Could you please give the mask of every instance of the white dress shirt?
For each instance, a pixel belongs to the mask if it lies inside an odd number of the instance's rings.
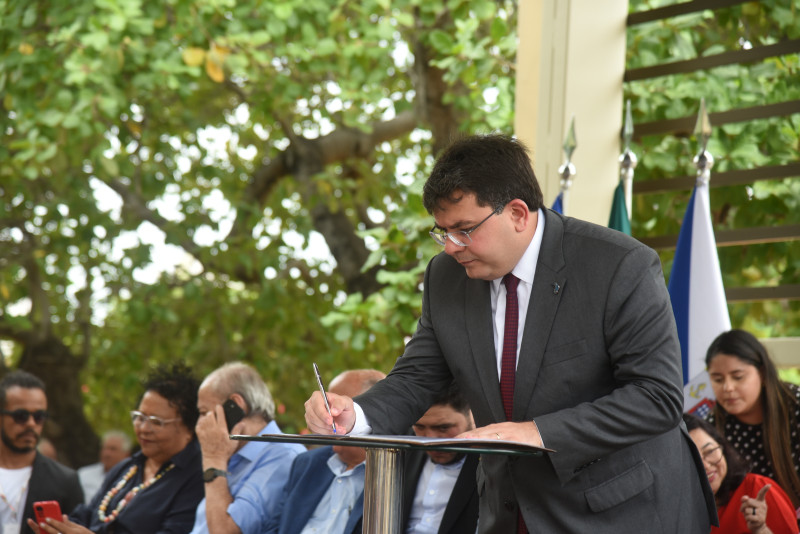
[[[467,457],[463,457],[458,461],[448,465],[436,464],[428,458],[420,474],[405,534],[437,534],[451,495],[465,461]]]

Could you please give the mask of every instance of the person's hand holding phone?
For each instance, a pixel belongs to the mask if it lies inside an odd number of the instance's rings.
[[[91,534],[91,531],[82,526],[69,521],[66,516],[61,513],[60,504],[56,501],[36,501],[33,506],[36,520],[28,519],[27,524],[35,534]]]
[[[241,442],[229,439],[229,434],[241,433],[244,426],[242,420],[245,414],[240,407],[237,411],[228,404],[227,410],[231,415],[230,431],[226,422],[226,408],[220,405],[200,416],[195,429],[202,452],[204,467],[207,465],[219,468],[224,468],[230,458],[234,453]]]
[[[52,501],[38,501],[33,504],[34,513],[37,523],[45,523],[48,517],[49,518],[59,521],[62,519],[62,515],[59,503],[56,501],[50,500]]]

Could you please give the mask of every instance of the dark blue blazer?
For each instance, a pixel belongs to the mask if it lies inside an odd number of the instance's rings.
[[[265,534],[297,534],[301,532],[330,486],[334,476],[326,463],[333,453],[332,447],[328,446],[315,449],[299,455],[294,459],[288,479],[279,499],[275,504],[267,524]],[[346,534],[362,533],[363,501],[363,491],[355,503],[344,532]]]

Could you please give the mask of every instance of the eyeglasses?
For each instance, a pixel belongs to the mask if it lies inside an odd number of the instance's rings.
[[[149,423],[156,430],[163,428],[167,424],[179,420],[179,418],[165,419],[155,416],[149,416],[139,411],[130,411],[131,420],[134,426]]]
[[[499,208],[491,212],[488,216],[473,227],[467,230],[450,232],[446,232],[440,228],[434,228],[429,233],[436,243],[442,246],[445,246],[448,238],[457,245],[463,247],[467,247],[472,241],[470,234],[472,233],[492,216],[501,212],[503,208]]]
[[[711,449],[705,451],[701,454],[703,461],[711,465],[716,465],[722,460],[723,454],[722,446],[718,444],[718,446]]]
[[[5,415],[11,416],[14,422],[21,425],[27,423],[30,418],[33,417],[35,424],[42,424],[47,418],[49,414],[44,410],[37,410],[32,412],[24,409],[18,409],[14,410],[2,410],[2,414]]]

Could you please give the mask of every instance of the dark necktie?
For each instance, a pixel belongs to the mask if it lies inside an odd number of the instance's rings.
[[[503,279],[507,291],[506,300],[505,320],[501,366],[500,389],[507,422],[512,420],[513,401],[514,393],[517,352],[517,344],[519,312],[517,294],[518,278],[509,272]]]
[[[519,315],[519,308],[517,296],[517,287],[520,280],[510,272],[502,278],[507,290],[501,371],[500,386],[504,409],[507,421],[512,421],[512,416],[517,354],[517,342]],[[517,522],[517,534],[527,534],[527,530],[520,510],[518,511]]]

